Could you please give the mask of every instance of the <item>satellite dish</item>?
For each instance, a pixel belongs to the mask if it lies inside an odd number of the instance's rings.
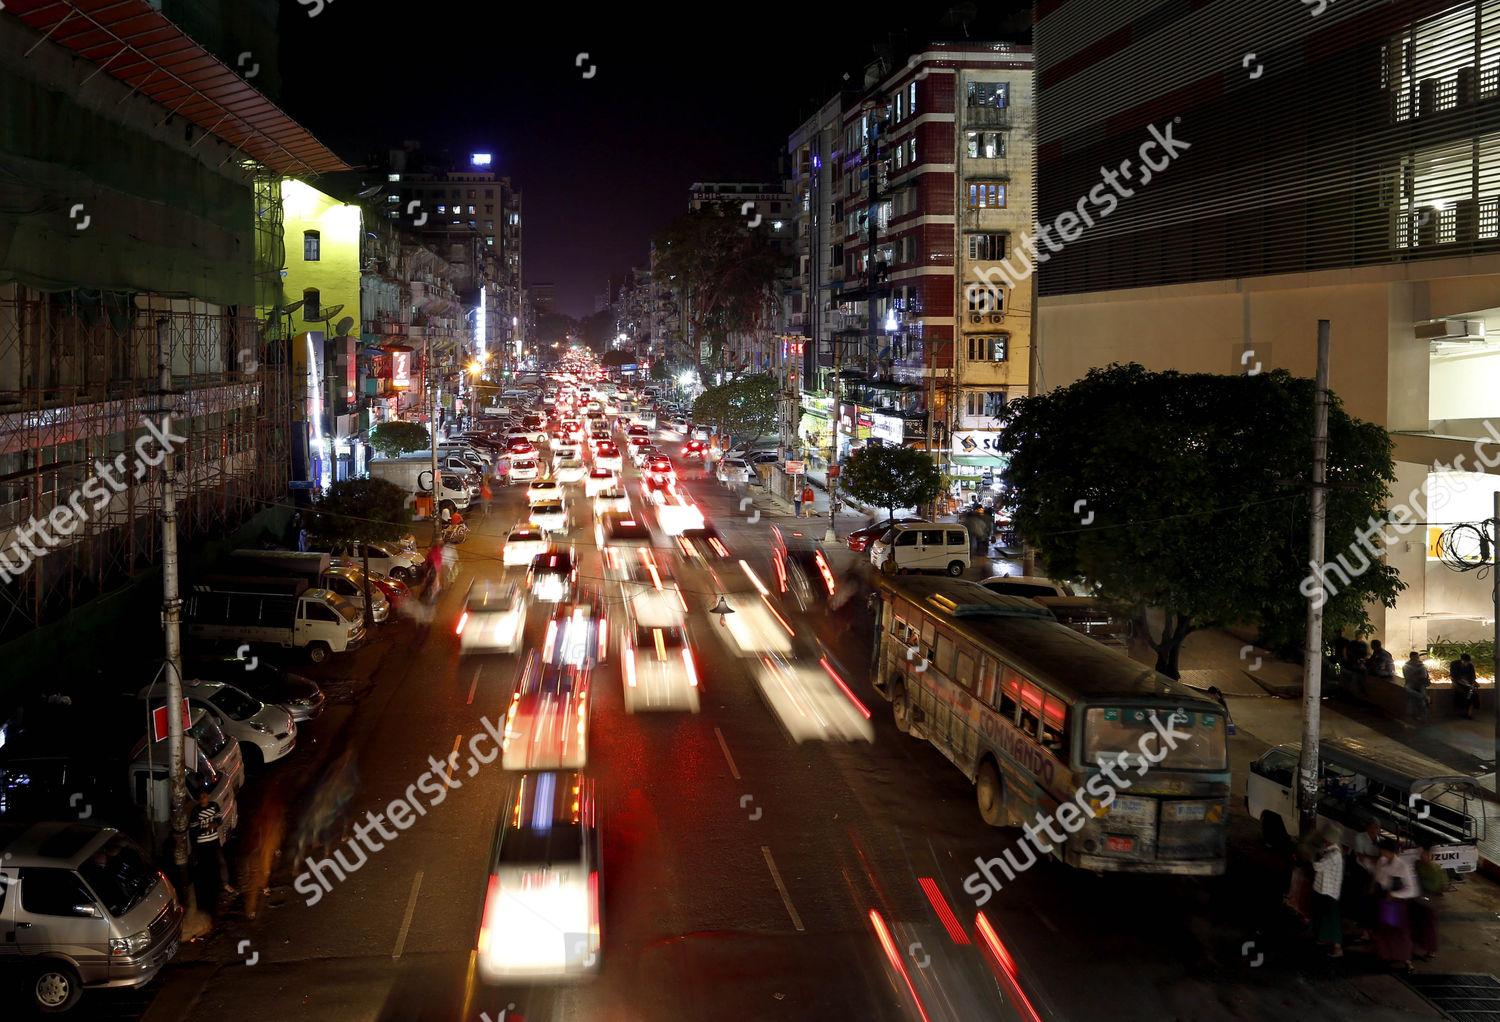
[[[337,337],[346,337],[354,325],[354,319],[346,316],[340,320],[335,326],[335,333]]]
[[[304,321],[311,322],[329,322],[344,309],[345,305],[341,303],[330,306],[324,306],[319,310],[316,316],[308,315],[304,314]]]
[[[297,301],[290,303],[286,306],[284,308],[278,307],[278,311],[290,314],[301,308],[305,300],[297,300]]]

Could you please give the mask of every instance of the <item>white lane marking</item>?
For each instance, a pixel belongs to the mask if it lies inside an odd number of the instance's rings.
[[[454,783],[446,768],[442,774],[445,783],[445,787],[450,788],[454,787]],[[452,751],[453,754],[458,752],[463,736],[460,734],[455,737],[455,744]],[[451,754],[447,761],[450,769],[456,761],[455,756]]]
[[[740,780],[741,777],[733,760],[724,737],[720,729],[716,726],[714,730],[717,738],[730,769],[732,775],[735,780]]]
[[[476,664],[474,674],[466,703],[466,705],[472,705],[473,700],[481,670],[481,666]]]
[[[780,876],[768,846],[762,846],[762,851],[773,879],[783,900],[784,904],[797,931],[803,932],[804,928],[799,916],[791,900],[788,892]]]
[[[398,960],[402,955],[409,928],[413,918],[418,895],[423,876],[423,871],[417,871],[415,875],[404,917],[392,956],[393,960]]]

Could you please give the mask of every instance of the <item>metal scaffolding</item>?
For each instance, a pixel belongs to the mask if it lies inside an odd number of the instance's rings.
[[[160,489],[147,462],[168,445],[178,460],[182,540],[228,533],[287,490],[287,349],[257,317],[196,300],[78,289],[47,294],[14,285],[0,290],[0,642],[60,617],[75,607],[118,586],[158,559],[160,541],[155,521]],[[167,428],[149,413],[159,404],[154,351],[165,340],[171,353],[175,416]],[[146,421],[186,441],[156,439]]]

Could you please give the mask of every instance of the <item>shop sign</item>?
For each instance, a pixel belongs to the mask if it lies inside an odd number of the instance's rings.
[[[999,446],[1001,434],[997,431],[954,431],[952,435],[953,439],[952,451],[955,455],[968,456],[1000,456],[1001,452]]]
[[[871,422],[870,431],[871,438],[878,439],[894,445],[900,445],[904,442],[905,436],[904,426],[906,421],[899,417],[873,413],[870,417]]]

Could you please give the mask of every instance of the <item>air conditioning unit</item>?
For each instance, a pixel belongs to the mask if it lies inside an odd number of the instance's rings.
[[[1483,342],[1485,338],[1485,325],[1483,321],[1447,320],[1437,320],[1415,324],[1414,329],[1415,337],[1420,340],[1429,340],[1445,342]]]
[[[983,315],[980,313],[970,313],[970,322],[974,324],[982,323],[983,319]]]
[[[1004,313],[992,313],[990,316],[990,322],[998,324],[1004,321]]]

